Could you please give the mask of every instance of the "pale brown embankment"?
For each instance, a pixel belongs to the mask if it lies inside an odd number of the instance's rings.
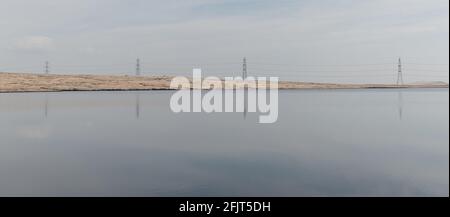
[[[118,76],[96,75],[45,75],[21,73],[0,73],[0,92],[44,92],[67,91],[117,91],[140,90],[170,90],[170,83],[173,77],[167,76],[143,76],[139,77],[133,76]],[[383,84],[343,84],[321,83],[293,82],[279,81],[278,89],[348,89],[371,88],[448,88],[448,84],[441,82],[437,82],[419,83],[403,85]],[[215,83],[213,81],[209,83]]]

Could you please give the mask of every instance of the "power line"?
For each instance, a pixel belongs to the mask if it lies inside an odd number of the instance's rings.
[[[408,62],[404,64],[411,65],[415,65],[422,66],[420,65],[427,66],[449,66],[449,64],[441,64],[443,63],[439,64],[429,64],[415,63],[411,63]]]
[[[291,74],[284,74],[279,76],[284,77],[308,77],[327,78],[355,78],[374,77],[393,77],[393,75],[391,74],[384,74],[366,75],[315,75],[307,74],[309,75]],[[263,74],[260,76],[275,76],[273,75]]]
[[[391,63],[383,63],[363,64],[315,64],[293,64],[281,63],[277,63],[257,62],[252,62],[252,64],[258,65],[277,66],[283,66],[302,67],[348,67],[367,66],[390,66],[393,64]]]
[[[304,72],[309,73],[343,73],[354,72],[358,73],[369,72],[384,72],[393,70],[391,69],[376,69],[370,70],[366,69],[354,70],[289,70],[271,69],[263,69],[255,67],[254,71],[263,71],[278,72],[276,73],[283,72],[287,72],[300,73]]]
[[[449,70],[436,70],[420,69],[408,69],[410,68],[406,69],[409,71],[424,72],[443,72],[441,73],[449,72]]]
[[[315,65],[310,65],[288,64],[264,62],[252,62],[252,66],[253,74],[273,74],[270,76],[283,76],[303,78],[307,77],[330,78],[346,78],[381,77],[396,76],[392,71],[392,65],[396,72],[397,84],[404,84],[404,79],[403,75],[404,71],[413,72],[413,74],[408,73],[407,76],[424,77],[449,77],[444,75],[438,75],[435,73],[448,73],[448,69],[443,69],[449,64],[428,64],[410,63],[406,64],[399,58],[395,65],[382,63],[352,64],[326,65],[327,64]],[[180,70],[183,70],[182,74],[189,73],[189,69],[180,63],[175,63],[165,66],[161,64],[154,63],[151,70],[156,74],[180,74]],[[209,72],[219,74],[226,75],[228,72],[240,70],[236,62],[224,62],[220,63],[216,62],[202,65],[207,67]],[[88,67],[100,71],[104,67],[124,66],[124,71],[126,64],[109,64],[104,66],[96,65],[58,65],[56,70],[60,73],[69,70],[67,68],[73,68],[77,71],[82,72]],[[245,56],[242,62],[242,78],[248,78],[248,64]],[[140,76],[142,72],[142,66],[139,58],[137,58],[135,68],[136,76]],[[44,65],[44,70],[45,74],[50,74],[50,64],[47,60]],[[104,73],[99,74],[119,74],[114,72],[120,70],[115,68]],[[16,68],[8,71],[19,71],[19,68]],[[186,66],[192,66],[192,64],[186,64]],[[337,67],[335,69],[325,67]],[[30,66],[29,71],[33,71]],[[391,68],[384,67],[389,65]],[[301,68],[303,67],[312,67],[310,68]],[[340,67],[349,67],[347,69]],[[74,74],[73,70],[70,74]],[[55,69],[55,64],[52,68]]]

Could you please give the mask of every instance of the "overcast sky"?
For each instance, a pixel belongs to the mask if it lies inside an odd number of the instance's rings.
[[[136,57],[141,58],[143,71],[145,75],[176,74],[189,75],[193,67],[201,67],[206,75],[240,75],[242,58],[247,56],[250,75],[273,75],[285,80],[356,82],[393,82],[395,78],[394,63],[398,57],[403,57],[406,82],[440,80],[448,81],[449,43],[449,0],[249,0],[49,0],[0,0],[0,71],[21,71],[42,73],[44,61],[50,61],[51,73],[116,74],[133,74]]]

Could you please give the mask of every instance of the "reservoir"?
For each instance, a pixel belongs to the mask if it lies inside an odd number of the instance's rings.
[[[174,91],[11,93],[0,93],[0,196],[449,196],[449,89],[359,89],[355,90],[279,90],[279,118],[274,124],[258,124],[258,113],[172,113],[169,103]]]

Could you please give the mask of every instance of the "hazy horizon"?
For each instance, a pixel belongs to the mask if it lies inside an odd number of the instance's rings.
[[[449,1],[443,0],[369,0],[316,1],[308,0],[291,1],[247,0],[215,0],[169,1],[137,0],[124,1],[114,0],[45,0],[39,1],[13,0],[0,0],[0,23],[2,30],[0,37],[0,72],[33,72],[42,73],[44,62],[49,60],[51,73],[72,74],[134,74],[135,59],[140,57],[143,75],[190,75],[193,67],[201,67],[205,75],[227,76],[240,75],[242,58],[247,57],[249,76],[279,76],[281,80],[329,82],[392,83],[396,76],[396,61],[399,56],[403,61],[405,82],[428,81],[449,81]]]

